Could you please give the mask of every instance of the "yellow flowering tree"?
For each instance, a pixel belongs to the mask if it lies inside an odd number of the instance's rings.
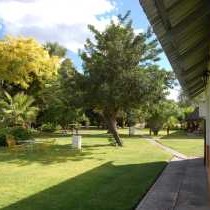
[[[16,37],[8,36],[1,40],[0,41],[0,80],[7,82],[11,84],[19,85],[23,88],[27,89],[32,82],[36,79],[40,82],[50,79],[55,75],[56,75],[59,62],[59,58],[55,56],[49,56],[48,51],[44,49],[42,45],[32,38]]]

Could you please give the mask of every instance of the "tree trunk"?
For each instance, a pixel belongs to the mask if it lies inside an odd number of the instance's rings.
[[[159,131],[158,130],[154,130],[153,132],[155,137],[156,136],[157,136]]]
[[[117,145],[119,146],[123,146],[123,143],[119,136],[119,135],[117,131],[117,126],[116,119],[115,115],[113,115],[105,113],[104,116],[107,123],[108,129],[113,136],[115,140]]]
[[[153,129],[149,128],[149,133],[150,137],[152,134],[152,130]]]
[[[123,117],[122,122],[122,128],[125,128],[125,121]]]
[[[167,127],[167,135],[171,134],[170,133],[170,129],[171,128]]]

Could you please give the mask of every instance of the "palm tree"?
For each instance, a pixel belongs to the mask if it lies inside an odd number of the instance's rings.
[[[3,121],[8,124],[14,126],[18,125],[23,127],[27,127],[29,124],[35,120],[38,112],[38,108],[32,105],[34,102],[34,100],[32,96],[25,95],[24,93],[19,93],[12,97],[9,93],[5,92],[5,97],[4,99],[0,101],[0,112],[3,117]]]

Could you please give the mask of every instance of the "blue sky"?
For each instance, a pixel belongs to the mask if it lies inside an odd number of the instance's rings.
[[[150,25],[145,14],[142,9],[140,5],[138,0],[118,0],[117,3],[117,8],[114,12],[110,13],[113,15],[124,14],[129,10],[131,11],[131,17],[133,21],[133,24],[134,28],[138,29],[142,29],[145,31],[146,31],[149,25]],[[164,53],[162,53],[160,62],[158,63],[159,65],[167,70],[172,70],[172,68],[167,58]],[[75,56],[75,54],[71,52],[69,52],[69,56],[73,59],[75,63],[78,68],[81,68],[81,60],[77,57],[79,56]]]
[[[133,20],[133,25],[136,30],[145,31],[149,25],[149,23],[139,3],[139,0],[87,0],[89,1],[81,0],[29,0],[0,0],[0,36],[9,35],[20,35],[34,37],[43,43],[47,41],[56,41],[68,48],[68,55],[72,60],[77,69],[81,69],[81,61],[77,53],[79,49],[83,48],[86,37],[91,37],[91,35],[87,28],[87,24],[94,24],[99,30],[103,30],[112,18],[114,20],[118,14],[125,14],[129,9],[131,12],[131,17]],[[167,70],[171,70],[171,67],[166,57],[163,52],[159,65]]]

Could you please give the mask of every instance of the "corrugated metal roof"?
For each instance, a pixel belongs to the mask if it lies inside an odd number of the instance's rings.
[[[183,89],[187,91],[190,96],[195,96],[202,92],[205,88],[205,82],[204,84],[203,76],[207,70],[207,65],[209,58],[210,24],[210,0],[140,0],[140,2],[165,52],[172,66]]]

